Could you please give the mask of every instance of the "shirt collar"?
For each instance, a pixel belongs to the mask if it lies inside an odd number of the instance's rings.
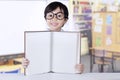
[[[51,29],[47,28],[48,31],[51,31],[49,30]],[[62,28],[60,31],[64,31]]]

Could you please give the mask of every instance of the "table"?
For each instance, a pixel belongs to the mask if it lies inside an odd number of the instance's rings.
[[[26,76],[19,74],[0,74],[0,80],[14,80],[12,79],[17,80],[120,80],[120,73],[90,73],[76,74],[69,74],[55,73],[45,73],[43,74],[32,75]]]

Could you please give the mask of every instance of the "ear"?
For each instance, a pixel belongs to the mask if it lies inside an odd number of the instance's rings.
[[[65,19],[64,24],[69,20],[67,19]]]

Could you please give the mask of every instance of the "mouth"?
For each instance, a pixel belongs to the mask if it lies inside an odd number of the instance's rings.
[[[52,26],[55,27],[59,24],[57,23],[51,23]]]

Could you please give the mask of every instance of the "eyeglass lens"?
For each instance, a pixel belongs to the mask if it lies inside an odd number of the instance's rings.
[[[53,12],[49,12],[48,14],[47,12],[46,19],[50,19],[49,20],[54,18],[55,14],[56,15],[56,17],[59,21],[60,20],[64,19],[64,14],[61,12],[57,12],[59,13],[54,14]]]

